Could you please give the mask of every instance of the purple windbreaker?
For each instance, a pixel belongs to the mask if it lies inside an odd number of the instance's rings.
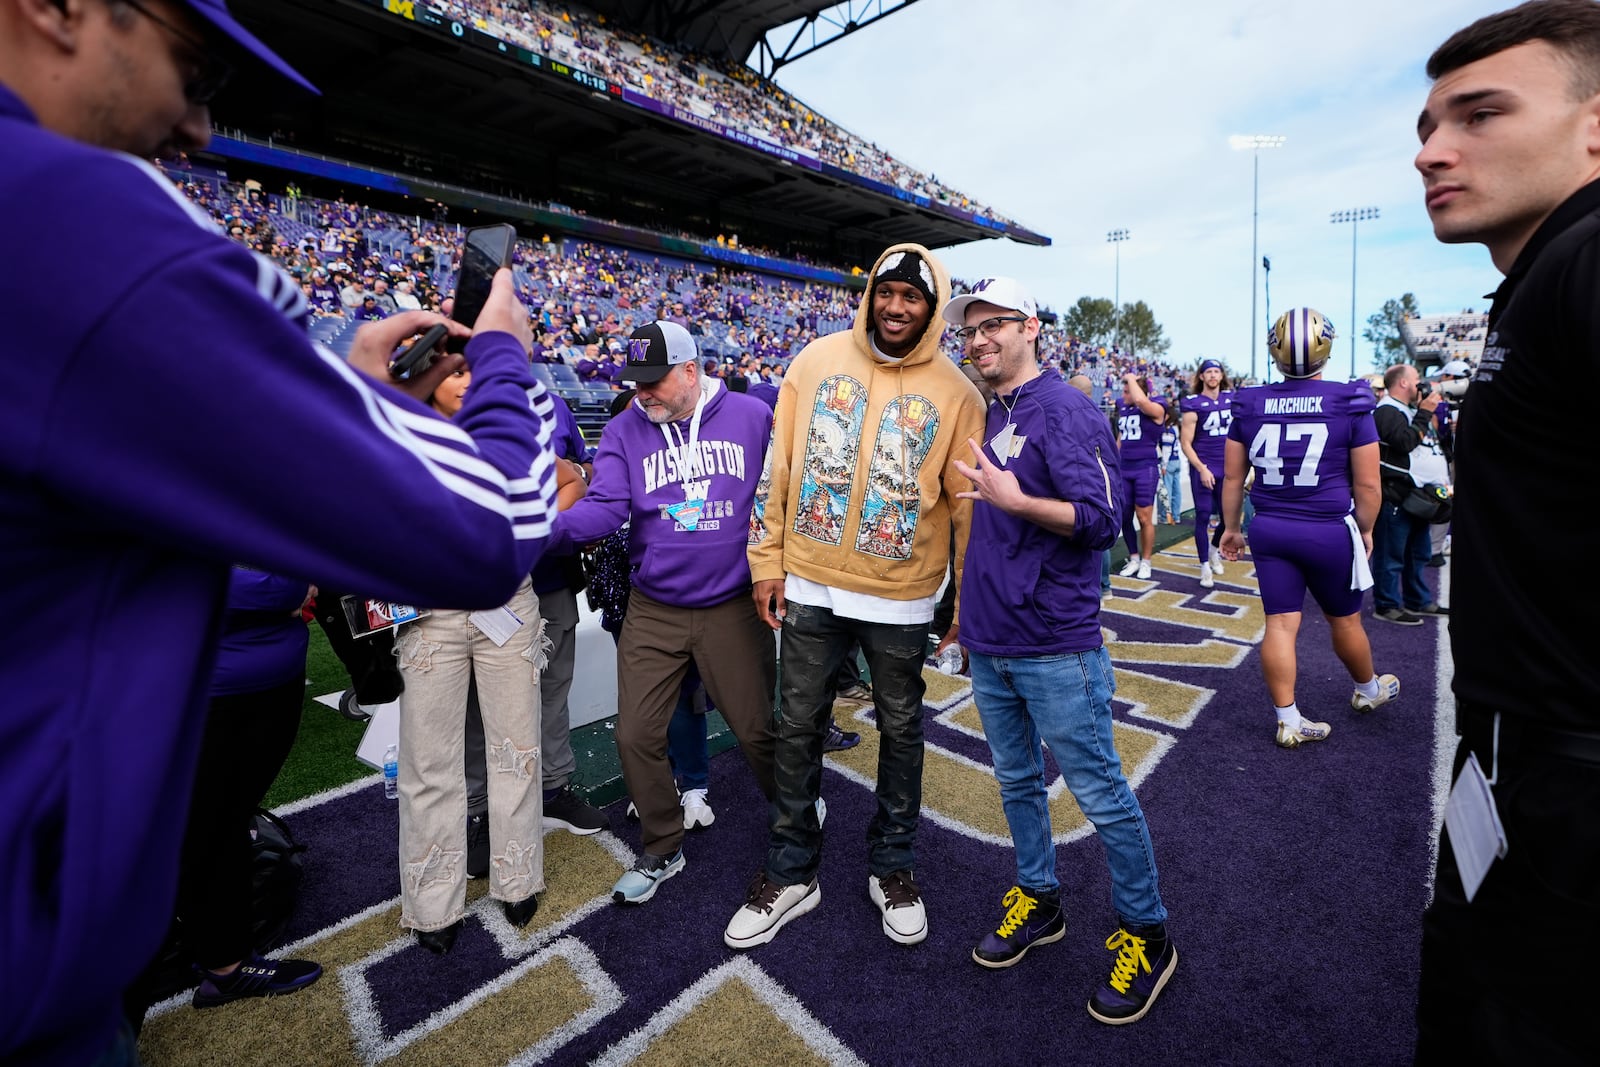
[[[76,1064],[107,1044],[120,1017],[122,992],[158,948],[172,917],[180,847],[232,562],[384,599],[490,608],[504,603],[531,570],[556,511],[551,398],[531,379],[523,351],[508,334],[484,333],[466,346],[475,381],[454,423],[361,375],[308,338],[305,294],[280,268],[226,238],[150,164],[78,143],[43,129],[19,98],[0,85],[0,203],[8,206],[0,287],[25,316],[0,344],[10,366],[26,369],[27,393],[0,420],[0,610],[17,624],[0,649],[0,1029],[0,1064]]]
[[[990,443],[1010,421],[1015,423],[1013,452],[1002,466],[1016,476],[1024,494],[1074,503],[1076,518],[1074,533],[1067,538],[980,501],[975,502],[969,544],[983,548],[967,552],[961,589],[960,640],[971,651],[994,656],[1025,657],[1089,651],[1103,646],[1100,624],[1100,551],[1111,547],[1120,527],[1123,485],[1110,423],[1096,405],[1057,375],[1048,373],[1026,382],[1006,399],[1016,398],[1009,414],[998,398],[989,404],[985,429],[985,453],[992,462],[1001,463]]]

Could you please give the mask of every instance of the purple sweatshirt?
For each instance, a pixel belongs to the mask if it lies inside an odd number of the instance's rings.
[[[746,551],[750,517],[771,434],[772,412],[762,401],[726,390],[717,379],[702,379],[710,394],[701,417],[695,452],[689,450],[690,418],[665,427],[652,423],[635,402],[609,422],[602,433],[587,494],[580,502],[557,516],[551,551],[597,541],[629,524],[629,553],[633,585],[647,596],[673,606],[693,609],[713,606],[750,591],[751,581]],[[704,497],[705,505],[694,530],[686,529],[665,510],[686,500],[686,481],[690,497]]]
[[[980,501],[974,503],[969,544],[983,549],[967,552],[961,589],[960,642],[971,651],[987,655],[1017,657],[1065,654],[1093,650],[1104,644],[1099,624],[1101,551],[1110,548],[1120,528],[1122,482],[1117,446],[1108,420],[1095,404],[1056,374],[1042,374],[1003,399],[1014,404],[1009,413],[999,397],[987,407],[984,450],[991,462],[1002,463],[991,442],[1009,424],[1014,424],[1012,453],[1002,466],[1016,476],[1024,494],[1073,503],[1077,517],[1073,534],[1067,538]]]
[[[275,265],[227,239],[155,169],[135,158],[85,146],[42,129],[18,98],[0,85],[0,204],[8,205],[0,286],[27,321],[3,345],[14,366],[26,366],[27,394],[0,419],[0,609],[20,624],[0,647],[0,1063],[78,1063],[111,1040],[123,991],[159,946],[173,912],[178,859],[232,562],[384,599],[490,608],[504,603],[531,570],[556,511],[551,398],[531,379],[521,347],[507,334],[484,333],[467,346],[474,383],[454,423],[361,375],[307,337],[305,296]]]

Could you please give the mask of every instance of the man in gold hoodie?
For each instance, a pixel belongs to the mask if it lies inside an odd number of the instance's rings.
[[[766,943],[791,919],[816,907],[824,809],[820,799],[823,742],[831,711],[832,681],[852,641],[859,640],[870,674],[880,742],[876,789],[877,811],[867,830],[870,897],[882,913],[883,932],[898,943],[916,944],[927,936],[926,912],[913,873],[923,771],[922,673],[928,631],[953,555],[958,586],[970,521],[970,502],[957,497],[971,485],[955,466],[968,438],[982,437],[985,410],[977,389],[940,347],[943,325],[938,312],[950,297],[949,275],[928,249],[914,243],[891,246],[875,264],[852,330],[818,338],[793,359],[777,402],[764,505],[759,489],[749,548],[754,600],[764,621],[780,632],[780,716],[768,857],[724,933],[726,944],[739,950]],[[953,625],[939,648],[957,640]]]

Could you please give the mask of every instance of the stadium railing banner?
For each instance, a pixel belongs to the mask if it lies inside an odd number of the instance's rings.
[[[773,142],[733,128],[673,104],[663,102],[608,79],[503,40],[413,0],[359,0],[366,4],[489,52],[499,54],[563,80],[573,81],[584,87],[740,145],[899,200],[1000,233],[1037,243],[1042,236],[1021,226],[985,216],[919,193],[914,193],[821,160],[812,153]]]

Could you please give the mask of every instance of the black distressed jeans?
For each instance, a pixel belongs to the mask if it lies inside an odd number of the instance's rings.
[[[920,809],[924,755],[922,708],[925,686],[922,676],[929,622],[907,625],[866,622],[835,615],[831,610],[789,601],[780,641],[780,702],[775,767],[777,793],[771,808],[767,877],[782,885],[810,883],[821,861],[822,831],[814,806],[820,792],[824,735],[832,712],[833,682],[845,655],[858,640],[870,673],[880,743],[876,791],[878,809],[867,830],[869,871],[879,877],[915,866],[914,840]]]

